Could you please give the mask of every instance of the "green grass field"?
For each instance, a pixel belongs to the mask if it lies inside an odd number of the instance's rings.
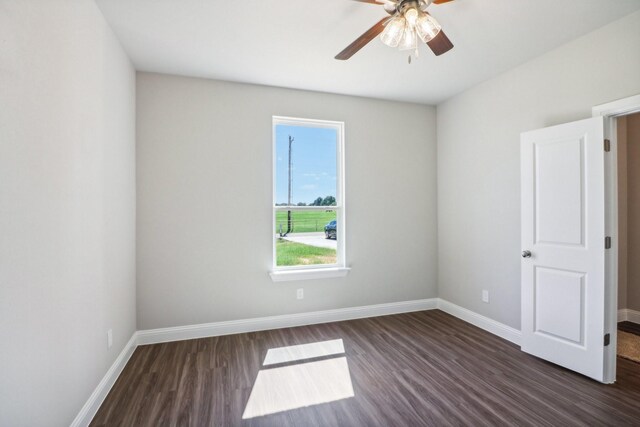
[[[303,232],[317,232],[324,231],[324,226],[331,221],[336,219],[336,211],[327,212],[323,211],[292,211],[293,229],[292,233]],[[287,228],[287,211],[276,211],[276,219],[275,230],[278,234],[281,230],[280,226],[282,226],[282,232],[286,232]]]
[[[327,248],[323,248],[292,242],[278,238],[276,242],[277,266],[305,265],[322,264],[335,264],[337,257],[336,250]]]

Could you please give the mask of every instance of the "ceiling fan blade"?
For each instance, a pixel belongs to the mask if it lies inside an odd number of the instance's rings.
[[[397,10],[398,0],[351,0],[354,1],[359,2],[376,5],[380,5],[384,7],[385,11],[391,15],[395,14]]]
[[[436,37],[427,43],[429,47],[437,57],[451,50],[454,46],[450,40],[442,30],[441,30]]]
[[[442,4],[447,3],[452,1],[454,0],[435,0],[431,3],[436,4]]]
[[[336,54],[335,59],[342,60],[347,60],[361,49],[378,35],[384,30],[384,25],[389,18],[385,17],[379,21],[373,26],[353,42],[337,55]]]

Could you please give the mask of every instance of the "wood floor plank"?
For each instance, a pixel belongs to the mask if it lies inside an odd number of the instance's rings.
[[[640,425],[640,364],[618,358],[618,382],[613,385],[604,385],[519,351],[519,347],[438,310],[407,314],[143,346],[138,347],[93,420],[92,426],[391,426],[399,425],[416,426],[625,426]],[[335,372],[326,372],[331,390],[340,388],[330,381],[344,381],[352,387],[353,395],[335,400],[311,395],[326,390],[314,383],[314,377],[306,378],[310,404],[243,419],[260,371],[286,382],[286,373],[306,365],[324,366],[336,358],[345,358],[349,378],[335,377]],[[318,343],[341,339],[345,352],[301,360],[283,360],[276,365],[263,366],[269,349]],[[280,396],[253,396],[264,404]],[[280,393],[288,387],[271,387]],[[301,376],[313,371],[302,370]]]

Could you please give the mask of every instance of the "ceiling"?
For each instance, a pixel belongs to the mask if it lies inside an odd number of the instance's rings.
[[[436,58],[426,46],[420,46],[420,57],[408,64],[407,53],[390,48],[375,39],[348,61],[335,61],[334,56],[386,14],[380,6],[346,0],[95,0],[138,70],[386,99],[431,104],[436,104],[478,83],[497,75],[593,30],[640,9],[640,0],[457,0],[451,3],[431,6],[428,10],[437,18],[456,48]]]

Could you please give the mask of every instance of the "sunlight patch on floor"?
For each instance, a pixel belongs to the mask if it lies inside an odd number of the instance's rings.
[[[335,358],[269,369],[263,369],[258,374],[242,418],[247,419],[339,400],[353,397],[354,393],[346,357]]]
[[[264,366],[320,357],[341,354],[345,352],[342,339],[336,339],[327,341],[317,342],[306,344],[269,349],[263,363]]]

